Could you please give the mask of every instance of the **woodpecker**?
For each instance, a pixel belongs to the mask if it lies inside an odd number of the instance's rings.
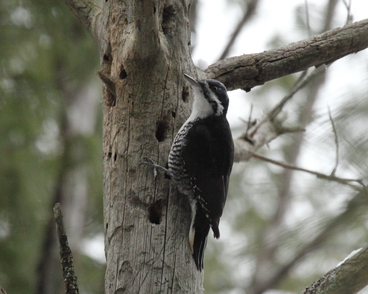
[[[215,238],[220,238],[219,225],[228,192],[229,178],[233,163],[234,147],[229,124],[226,118],[229,102],[226,86],[214,79],[197,80],[185,74],[185,77],[193,87],[194,98],[192,110],[190,116],[177,133],[170,151],[168,161],[168,173],[170,177],[176,184],[180,192],[188,196],[192,212],[192,217],[189,235],[189,241],[192,253],[196,266],[200,272],[203,268],[204,253],[206,246],[208,233],[211,227]]]

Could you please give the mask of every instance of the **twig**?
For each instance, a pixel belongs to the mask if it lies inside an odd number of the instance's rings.
[[[335,165],[333,170],[331,174],[332,176],[336,176],[335,175],[339,162],[339,145],[337,132],[331,113],[330,108],[328,108],[329,117],[332,127],[334,135],[335,141],[336,152]]]
[[[253,105],[252,103],[251,106],[249,114],[249,117],[247,123],[247,128],[245,133],[247,134],[250,129],[254,124],[252,121]]]
[[[305,130],[300,127],[287,128],[282,125],[283,121],[286,119],[286,115],[279,115],[281,112],[283,107],[288,100],[292,98],[294,94],[307,84],[308,84],[311,79],[320,74],[322,70],[318,68],[306,78],[307,71],[304,71],[299,77],[288,94],[268,113],[262,118],[258,124],[249,124],[251,119],[248,120],[246,132],[235,141],[236,151],[234,158],[235,161],[246,161],[251,158],[251,154],[261,147],[267,144],[278,136],[282,134],[293,132],[300,132]],[[247,141],[247,145],[243,143]]]
[[[353,16],[351,14],[351,0],[349,0],[349,2],[348,4],[346,0],[342,0],[347,10],[347,15],[346,24],[348,24],[352,23]]]
[[[248,120],[244,119],[241,117],[238,118],[243,122],[243,123],[247,125],[247,127],[245,133],[246,135],[252,126],[253,127],[256,123],[256,119],[254,120],[252,120],[253,106],[253,105],[252,103],[250,109],[249,113]]]
[[[77,282],[77,278],[74,271],[74,266],[72,252],[69,246],[67,238],[66,232],[63,221],[63,217],[60,203],[56,203],[53,209],[57,228],[57,234],[59,239],[61,264],[63,273],[65,288],[65,294],[78,294],[79,292]]]
[[[236,27],[234,31],[231,35],[231,37],[220,57],[219,60],[226,58],[229,53],[230,50],[239,34],[246,23],[250,20],[254,13],[258,5],[258,0],[251,0],[253,1],[248,1],[246,12],[244,13],[243,17]]]
[[[251,137],[256,133],[258,129],[264,122],[268,120],[272,120],[279,114],[286,103],[289,100],[301,89],[305,86],[313,79],[320,74],[325,71],[325,67],[320,67],[316,69],[308,76],[307,75],[308,70],[303,71],[303,72],[299,77],[297,81],[294,84],[292,88],[289,92],[271,111],[258,123],[257,127],[252,130],[252,133],[248,136]]]
[[[352,182],[356,182],[363,186],[362,183],[362,179],[354,179],[342,178],[334,176],[333,174],[329,175],[299,167],[285,163],[284,163],[268,158],[256,153],[252,153],[252,157],[280,166],[284,168],[289,169],[306,172],[307,173],[315,175],[319,178],[337,182],[342,184],[347,185],[358,191],[360,191],[362,186],[358,186],[351,183]]]
[[[309,10],[308,0],[305,0],[305,4],[306,20],[306,24],[308,32],[309,37],[311,37],[312,34],[311,31],[310,23]]]

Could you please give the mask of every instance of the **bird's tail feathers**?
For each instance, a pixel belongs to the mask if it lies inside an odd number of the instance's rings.
[[[219,219],[216,220],[211,222],[211,228],[214,234],[214,236],[217,240],[218,239],[220,238],[219,225]]]
[[[206,246],[207,242],[207,238],[210,228],[210,224],[201,207],[197,206],[193,216],[192,223],[190,228],[189,239],[193,257],[198,270],[201,271],[203,268],[204,253]],[[218,227],[217,230],[218,232]]]

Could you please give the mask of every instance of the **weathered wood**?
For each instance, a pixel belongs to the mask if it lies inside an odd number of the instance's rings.
[[[105,293],[202,293],[202,274],[195,269],[188,242],[188,236],[190,213],[186,198],[178,194],[175,187],[171,186],[170,181],[159,175],[155,181],[152,169],[139,165],[145,156],[149,157],[160,164],[165,165],[173,137],[189,114],[189,88],[184,79],[183,73],[193,73],[193,65],[189,56],[190,34],[188,19],[189,1],[151,1],[110,1],[103,7],[110,12],[103,12],[103,21],[110,30],[105,40],[108,44],[101,46],[105,51],[101,52],[104,74],[110,76],[110,81],[116,81],[113,93],[106,87],[104,94],[105,98],[103,128],[105,245],[107,268],[105,279]]]

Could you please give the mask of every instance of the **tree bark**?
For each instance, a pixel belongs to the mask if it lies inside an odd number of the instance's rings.
[[[351,257],[346,259],[342,264],[336,267],[327,273],[318,280],[314,282],[311,286],[307,287],[302,294],[333,294],[337,293],[342,294],[353,294],[358,292],[364,288],[367,284],[368,276],[368,247],[365,247]]]
[[[161,165],[165,165],[173,137],[189,114],[191,96],[188,87],[183,78],[183,72],[202,78],[219,78],[230,90],[240,88],[248,90],[269,80],[335,60],[343,56],[368,47],[368,21],[362,21],[280,49],[257,54],[226,59],[218,62],[203,72],[196,70],[190,57],[190,37],[189,18],[190,0],[155,0],[131,1],[105,0],[102,8],[87,0],[63,0],[83,23],[97,43],[100,51],[102,70],[98,73],[104,83],[103,133],[105,251],[107,264],[105,280],[105,293],[202,293],[203,276],[195,267],[189,248],[188,239],[190,212],[186,197],[178,194],[174,186],[161,176],[154,178],[152,171],[140,165],[143,157],[148,156]]]
[[[313,66],[317,67],[324,64],[328,64],[351,53],[355,53],[368,47],[368,19],[341,27],[326,32],[298,42],[292,43],[283,47],[274,49],[260,53],[242,55],[221,60],[209,66],[204,73],[206,77],[217,79],[226,85],[229,90],[241,89],[248,91],[255,86],[264,84],[266,82],[289,74],[301,71]]]
[[[103,63],[102,75],[111,80],[104,89],[105,104],[103,108],[104,116],[103,131],[105,248],[107,263],[105,282],[106,293],[202,293],[202,274],[195,269],[188,243],[188,234],[190,211],[185,197],[177,193],[175,187],[170,187],[169,181],[161,177],[154,179],[152,170],[140,165],[144,156],[148,156],[164,167],[173,137],[189,114],[189,90],[182,77],[184,72],[191,73],[194,67],[189,56],[190,32],[188,19],[189,9],[189,1],[127,1],[123,4],[117,1],[109,1],[104,8],[110,12],[103,15],[110,35],[105,37],[108,44],[104,46],[105,50],[101,52]]]

